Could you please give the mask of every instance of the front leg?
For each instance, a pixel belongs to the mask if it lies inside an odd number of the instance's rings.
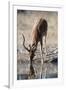
[[[47,51],[46,42],[46,35],[45,37],[45,55],[47,55]]]
[[[46,59],[46,52],[45,50],[44,58],[43,56],[43,43],[41,39],[40,46],[41,44],[40,48],[41,60],[41,65],[40,74],[40,78],[42,78],[42,74],[43,64]],[[46,67],[44,74],[44,79],[46,77],[46,73],[47,69]],[[45,46],[46,44],[46,37],[45,39]],[[46,46],[45,49],[46,50]]]
[[[42,78],[42,74],[43,64],[43,43],[41,39],[40,44],[40,48],[41,60],[41,65],[40,74],[40,78]]]

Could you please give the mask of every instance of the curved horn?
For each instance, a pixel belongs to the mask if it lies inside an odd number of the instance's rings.
[[[23,39],[23,45],[25,49],[29,52],[30,51],[25,45],[25,38],[23,34],[22,33]]]

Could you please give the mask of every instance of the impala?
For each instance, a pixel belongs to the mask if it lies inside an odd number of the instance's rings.
[[[45,37],[45,55],[46,53],[46,41],[47,31],[48,25],[46,20],[42,18],[40,18],[38,22],[39,23],[35,23],[32,29],[31,39],[32,37],[31,42],[31,44],[29,44],[29,49],[27,46],[26,48],[25,42],[25,38],[23,34],[22,33],[23,39],[23,45],[25,49],[29,52],[30,60],[30,71],[31,75],[35,73],[32,65],[32,62],[35,55],[35,51],[37,50],[38,42],[40,42],[40,49],[41,59],[41,63],[40,74],[40,78],[42,78],[42,74],[43,62],[43,37]]]

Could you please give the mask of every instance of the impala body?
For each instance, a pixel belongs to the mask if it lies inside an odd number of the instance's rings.
[[[35,23],[32,29],[31,38],[31,44],[29,44],[29,50],[25,45],[25,38],[23,34],[22,33],[23,39],[23,45],[25,49],[29,52],[30,59],[30,68],[31,66],[32,66],[32,71],[31,68],[30,69],[30,73],[31,72],[33,71],[34,73],[34,71],[32,64],[32,61],[35,55],[35,52],[37,48],[38,42],[40,42],[40,46],[41,60],[41,67],[40,74],[40,78],[42,78],[42,74],[43,60],[43,36],[45,36],[45,49],[46,47],[46,41],[47,31],[48,25],[46,20],[42,18],[40,18],[38,22],[39,23]],[[33,74],[33,73],[32,73],[32,74]]]

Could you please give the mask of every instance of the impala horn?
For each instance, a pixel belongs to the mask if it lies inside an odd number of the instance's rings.
[[[25,46],[25,37],[22,33],[23,39],[23,45],[25,49],[29,52],[31,51]]]

